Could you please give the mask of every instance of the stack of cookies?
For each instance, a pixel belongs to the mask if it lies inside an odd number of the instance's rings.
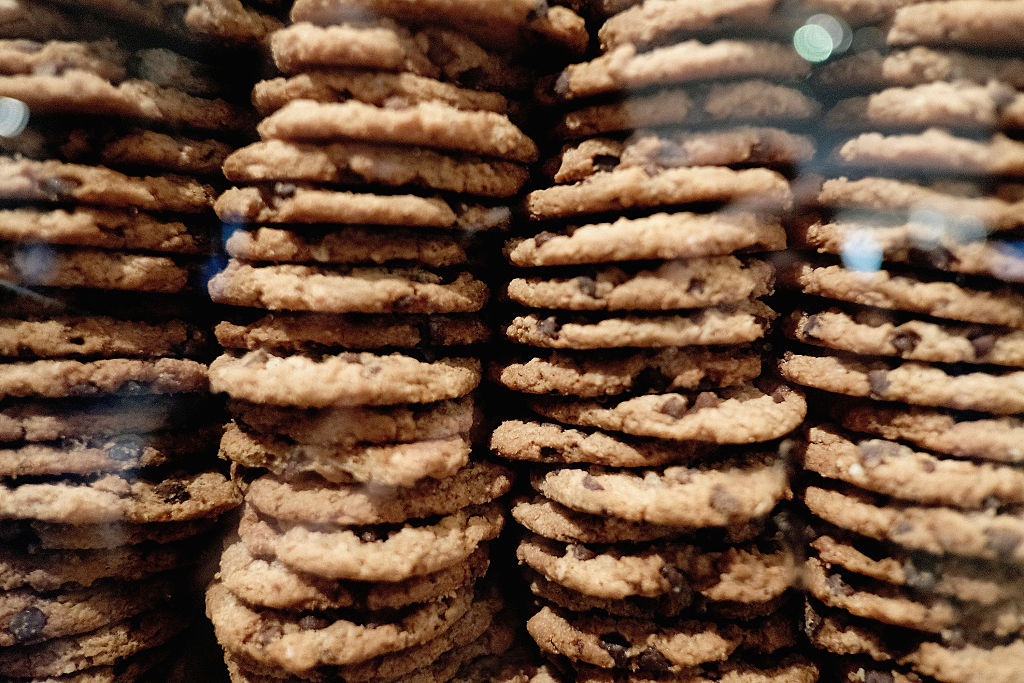
[[[481,312],[490,291],[479,274],[477,235],[509,227],[509,202],[526,181],[537,147],[509,118],[508,94],[526,83],[525,72],[481,45],[508,47],[525,35],[586,36],[581,19],[563,7],[537,17],[532,2],[299,0],[291,9],[293,24],[270,36],[273,58],[284,76],[256,84],[252,99],[264,118],[258,127],[261,140],[232,154],[223,165],[227,178],[240,185],[220,195],[215,210],[235,230],[226,241],[230,262],[209,284],[213,301],[229,306],[215,334],[226,352],[211,365],[211,388],[227,394],[232,415],[220,447],[247,493],[237,539],[223,553],[219,578],[208,590],[207,606],[233,680],[449,680],[471,659],[507,650],[515,629],[515,621],[499,614],[504,600],[483,578],[489,564],[488,544],[504,526],[503,507],[493,501],[512,485],[507,468],[473,457],[474,391],[481,379],[482,344],[489,334]]]
[[[1024,676],[1024,610],[1021,575],[1024,558],[1024,423],[1024,254],[1020,247],[1024,226],[1023,60],[1019,57],[1024,25],[1024,2],[924,2],[897,10],[875,34],[884,42],[825,65],[816,78],[840,96],[823,121],[835,144],[814,209],[793,222],[792,241],[806,250],[783,275],[800,297],[783,330],[792,343],[778,363],[784,377],[819,391],[821,410],[811,416],[800,452],[807,477],[802,499],[810,515],[810,555],[806,563],[807,629],[812,645],[840,656],[832,680],[1020,681]]]
[[[790,493],[787,468],[777,441],[801,423],[806,408],[802,394],[762,374],[762,340],[776,314],[762,299],[773,292],[774,270],[764,255],[786,248],[780,214],[792,204],[791,172],[815,153],[813,141],[782,126],[803,125],[819,106],[793,85],[810,67],[784,42],[745,39],[756,25],[787,22],[773,13],[773,3],[649,2],[593,4],[609,13],[598,32],[603,54],[546,79],[541,99],[553,104],[559,145],[546,167],[548,186],[528,194],[529,235],[509,240],[505,254],[517,270],[505,290],[514,315],[504,332],[516,346],[492,369],[495,380],[524,397],[526,417],[502,423],[492,435],[492,449],[503,458],[528,462],[531,492],[515,503],[512,516],[525,528],[517,553],[538,606],[526,626],[542,651],[568,680],[816,680],[816,667],[792,656],[797,622],[785,605],[797,566],[768,519]]]
[[[241,498],[215,458],[219,422],[208,398],[207,364],[212,346],[203,319],[204,293],[197,285],[207,258],[214,191],[205,179],[214,176],[229,146],[209,136],[244,126],[245,113],[214,95],[217,81],[203,64],[162,47],[145,47],[80,11],[69,13],[32,2],[5,4],[0,45],[0,197],[0,359],[0,670],[5,680],[131,681],[161,658],[168,642],[199,614],[190,568],[201,558],[205,533],[221,513],[239,504]]]

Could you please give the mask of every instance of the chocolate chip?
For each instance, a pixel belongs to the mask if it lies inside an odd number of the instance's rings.
[[[187,489],[186,485],[180,481],[171,480],[162,482],[154,488],[155,493],[168,504],[178,504],[190,500],[191,496]]]
[[[673,396],[664,403],[662,405],[659,409],[660,413],[665,414],[673,418],[678,419],[682,418],[687,413],[687,407],[686,402],[679,398]]]
[[[394,311],[399,312],[405,312],[416,302],[416,297],[408,294],[400,297],[393,301],[392,306]]]
[[[980,359],[988,355],[994,347],[997,341],[996,335],[988,333],[979,333],[975,335],[968,334],[968,337],[974,351],[975,359]]]
[[[722,485],[717,485],[712,489],[711,500],[711,507],[717,511],[727,515],[733,514],[740,508],[740,501],[733,495]]]
[[[1008,558],[1013,556],[1024,539],[1018,532],[1010,530],[998,529],[989,529],[985,531],[986,540],[985,546],[1001,558]]]
[[[557,339],[559,335],[559,325],[556,318],[553,315],[538,322],[537,327],[538,331],[543,335],[551,339]]]
[[[541,446],[539,450],[539,457],[543,460],[551,461],[553,460],[561,460],[561,451],[551,446]]]
[[[124,435],[117,438],[111,446],[107,449],[109,457],[120,462],[137,461],[142,455],[145,448],[145,444],[142,438],[134,435]]]
[[[932,460],[926,459],[921,461],[921,465],[923,470],[927,473],[933,473],[936,469],[936,464]]]
[[[585,561],[590,560],[597,556],[596,554],[588,548],[582,545],[577,544],[571,546],[573,554],[576,560]]]
[[[605,489],[595,478],[588,474],[585,474],[582,480],[583,487],[589,490],[596,491],[601,491]]]
[[[808,607],[805,609],[804,620],[804,631],[807,636],[812,639],[816,636],[823,626],[823,620],[818,614]]]
[[[890,386],[887,376],[888,370],[872,370],[868,372],[868,380],[870,391],[870,397],[876,399],[880,399],[884,398]]]
[[[878,441],[873,440],[863,442],[859,444],[859,449],[863,461],[869,464],[873,464],[895,455],[899,453],[899,447],[894,444],[883,441]]]
[[[712,392],[700,392],[694,401],[691,408],[692,411],[698,411],[707,408],[715,408],[723,402],[722,399]]]
[[[297,193],[298,188],[294,183],[277,182],[274,186],[274,193],[277,198],[282,199],[288,199],[292,197]]]
[[[648,674],[659,675],[667,674],[672,666],[671,662],[659,651],[652,647],[648,647],[638,655],[635,663],[637,670]]]
[[[805,338],[812,339],[818,339],[815,333],[820,327],[820,317],[818,314],[810,315],[803,326],[803,334]]]
[[[658,369],[652,366],[647,366],[637,375],[633,381],[633,389],[639,393],[663,393],[671,387],[673,382],[673,378],[667,376]]]
[[[599,172],[609,172],[615,170],[618,166],[620,162],[620,158],[612,155],[598,154],[593,159],[593,165]]]
[[[895,534],[900,536],[905,535],[911,533],[914,529],[914,525],[910,522],[905,520],[901,520],[896,526],[894,530]]]
[[[701,278],[694,278],[689,283],[687,287],[687,293],[693,295],[699,295],[705,291],[706,281]]]
[[[673,593],[678,593],[689,592],[690,588],[687,578],[673,566],[669,565],[664,565],[659,569],[659,574],[669,583],[670,589]]]
[[[921,336],[913,331],[907,330],[899,330],[893,337],[891,342],[900,354],[906,355],[910,354],[914,351],[921,340]]]
[[[7,630],[13,635],[16,641],[21,642],[25,642],[33,639],[39,636],[45,628],[48,620],[46,614],[36,607],[28,607],[16,613],[11,618]]]
[[[328,619],[315,615],[306,615],[299,619],[298,626],[304,630],[317,630],[325,628],[332,623]]]
[[[544,244],[558,236],[554,233],[547,231],[543,231],[534,236],[534,243],[536,247],[540,247]]]
[[[629,646],[629,642],[620,634],[616,632],[611,632],[599,636],[599,644],[612,658],[617,666],[621,668],[627,668],[629,663],[629,658],[626,651]]]
[[[934,566],[929,568],[927,560],[911,560],[904,563],[903,569],[905,577],[906,584],[912,588],[920,590],[931,590],[935,585],[937,581],[937,572]]]
[[[845,583],[839,575],[835,574],[828,575],[826,580],[829,590],[836,595],[848,596],[853,595],[854,591],[850,586]]]
[[[54,177],[41,180],[39,186],[42,193],[51,201],[61,201],[73,199],[74,193],[81,185],[79,181],[71,179]]]
[[[894,676],[888,672],[871,670],[865,672],[864,683],[894,683]]]
[[[784,402],[789,397],[792,392],[788,386],[784,385],[778,385],[770,394],[775,404],[779,404]]]
[[[272,624],[265,624],[255,633],[253,638],[257,645],[264,647],[269,645],[280,638],[281,634],[281,630],[279,626]]]
[[[590,277],[584,276],[580,276],[575,279],[576,285],[581,293],[591,298],[597,298],[597,281]]]

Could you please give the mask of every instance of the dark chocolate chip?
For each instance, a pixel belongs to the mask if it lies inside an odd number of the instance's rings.
[[[914,525],[910,522],[905,520],[901,520],[895,527],[894,532],[897,535],[905,535],[910,533],[915,529]]]
[[[936,469],[936,464],[931,460],[925,459],[921,461],[922,469],[927,473],[933,473]]]
[[[894,676],[889,672],[870,670],[865,672],[864,683],[894,683]]]
[[[577,560],[584,561],[590,560],[597,556],[596,554],[588,548],[579,544],[571,545],[573,555]]]
[[[676,419],[682,418],[687,413],[687,406],[685,401],[677,397],[671,397],[659,408],[659,412],[667,415]]]
[[[618,166],[620,162],[620,158],[616,156],[603,154],[598,154],[593,159],[593,165],[599,172],[609,172],[615,170]]]
[[[555,317],[552,316],[539,321],[537,325],[538,331],[543,335],[551,339],[557,339],[559,335],[559,325]]]
[[[717,485],[712,489],[711,500],[711,507],[717,511],[727,515],[735,513],[740,508],[740,501],[733,495],[722,485]]]
[[[543,231],[534,236],[534,243],[536,247],[540,247],[544,244],[558,236],[554,233],[547,231]]]
[[[82,185],[79,181],[71,179],[54,177],[52,178],[45,178],[40,181],[39,185],[42,192],[49,199],[53,201],[64,201],[74,198],[74,192]]]
[[[917,347],[921,340],[921,336],[910,330],[900,330],[894,335],[891,343],[900,354],[907,355],[911,354]]]
[[[407,294],[400,297],[393,302],[392,306],[394,311],[399,312],[405,312],[415,303],[416,297]]]
[[[815,333],[820,327],[820,317],[818,314],[810,315],[803,326],[803,334],[805,338],[812,339],[818,339]]]
[[[166,502],[170,504],[177,504],[185,502],[191,499],[191,495],[188,491],[186,485],[180,481],[171,480],[162,482],[156,486],[154,490],[157,495]]]
[[[988,355],[993,349],[997,341],[997,336],[990,333],[980,333],[976,335],[969,335],[969,340],[973,348],[975,359],[980,359]]]
[[[277,198],[282,199],[288,199],[292,197],[297,193],[298,188],[294,183],[277,182],[274,186],[274,193]]]
[[[898,455],[900,451],[899,446],[888,442],[875,440],[870,440],[859,443],[859,449],[863,461],[869,464],[873,464],[888,458]]]
[[[617,666],[621,668],[627,668],[629,663],[629,658],[626,651],[630,644],[621,634],[614,632],[604,634],[599,637],[599,643],[604,650],[611,656]]]
[[[854,591],[850,586],[846,584],[838,574],[831,574],[827,576],[826,581],[830,591],[834,594],[848,597],[854,593]]]
[[[652,647],[648,647],[638,655],[635,662],[637,670],[644,673],[656,675],[663,675],[669,672],[672,665],[670,661],[659,651]]]
[[[888,370],[872,370],[868,372],[868,380],[871,398],[879,399],[884,398],[890,386],[887,376]]]
[[[141,437],[134,435],[124,435],[116,438],[113,444],[108,448],[108,454],[110,458],[121,462],[136,461],[140,459],[145,449],[145,443]]]
[[[705,291],[706,281],[701,278],[694,278],[689,283],[687,287],[687,293],[693,295],[699,295]]]
[[[272,624],[265,624],[256,632],[253,638],[257,645],[265,647],[279,639],[282,634],[279,626]]]
[[[582,478],[582,483],[583,487],[589,490],[596,491],[601,491],[605,489],[595,478],[588,474],[587,474]]]
[[[48,620],[46,614],[36,607],[28,607],[16,613],[11,618],[7,630],[11,633],[18,642],[25,642],[33,639],[39,636],[45,628]]]
[[[298,626],[304,630],[315,630],[324,629],[332,623],[328,619],[315,615],[306,615],[298,620]]]
[[[994,529],[989,529],[985,531],[986,541],[986,546],[1000,558],[1008,558],[1014,555],[1024,539],[1018,532],[1012,530]]]
[[[770,395],[771,395],[774,403],[779,404],[784,402],[792,392],[788,386],[784,385],[780,385],[773,389]]]
[[[708,408],[715,408],[723,402],[721,398],[712,392],[700,392],[692,404],[691,411],[697,411]]]
[[[541,446],[539,450],[539,457],[543,460],[561,460],[561,451],[551,446]]]
[[[585,276],[580,276],[575,279],[576,285],[581,293],[591,298],[597,298],[597,281],[593,278]]]

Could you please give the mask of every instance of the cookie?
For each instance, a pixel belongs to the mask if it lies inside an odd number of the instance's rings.
[[[986,605],[1016,600],[1020,594],[1021,579],[1018,570],[1009,565],[1002,565],[953,556],[939,557],[909,551],[893,546],[873,544],[865,539],[852,540],[842,536],[820,535],[810,543],[820,562],[888,584]]]
[[[1024,60],[1012,57],[996,57],[951,50],[938,50],[916,45],[907,49],[895,49],[885,52],[867,50],[844,56],[821,66],[812,77],[819,84],[839,89],[850,88],[877,90],[895,86],[908,87],[936,81],[964,81],[982,85],[993,79],[1019,89],[1024,86]]]
[[[861,488],[922,504],[938,504],[970,509],[993,507],[1024,502],[1024,473],[1005,465],[940,458],[895,442],[876,439],[854,441],[835,427],[825,425],[808,428],[806,445],[800,451],[804,468],[828,478],[841,480]]]
[[[165,643],[187,626],[187,610],[172,610],[160,609],[83,634],[53,639],[33,646],[4,648],[0,653],[0,664],[7,677],[39,679],[72,674],[91,667],[110,666],[127,657]]]
[[[4,8],[0,23],[3,38],[27,39],[43,41],[57,38],[67,40],[80,40],[86,37],[96,36],[101,30],[101,26],[92,15],[82,16],[57,7],[40,5],[30,0],[16,0]]]
[[[101,524],[122,521],[134,524],[150,524],[158,522],[178,522],[217,515],[238,505],[241,497],[231,482],[218,472],[206,472],[198,474],[163,475],[158,482],[139,477],[130,481],[110,474],[85,482],[4,483],[0,488],[0,517],[7,519],[24,519],[63,524]]]
[[[231,188],[220,195],[213,206],[220,220],[230,223],[336,223],[354,225],[388,225],[487,230],[507,228],[512,216],[508,207],[491,207],[460,203],[451,204],[437,197],[423,197],[412,195],[382,195],[337,191],[297,186],[290,183],[276,183],[273,188],[263,187]]]
[[[991,81],[978,85],[968,83],[937,81],[903,88],[893,87],[860,97],[855,97],[840,101],[826,114],[825,124],[838,129],[858,129],[862,130],[920,128],[936,126],[982,130],[1019,129],[1024,125],[1024,97],[1008,86]]]
[[[251,605],[283,610],[319,611],[334,609],[354,609],[375,611],[400,608],[433,601],[471,584],[486,572],[489,562],[489,551],[483,546],[474,551],[465,561],[434,573],[390,583],[374,582],[363,583],[341,582],[291,570],[277,559],[253,556],[243,543],[236,542],[226,548],[221,555],[218,578],[230,592]],[[274,586],[275,590],[267,591],[266,586]]]
[[[570,65],[559,76],[553,90],[560,98],[568,100],[621,90],[639,89],[647,86],[726,78],[757,77],[784,79],[801,78],[810,72],[809,64],[789,45],[764,41],[723,40],[707,43],[691,40],[642,52],[632,45],[628,44],[617,47],[588,62]]]
[[[493,503],[479,508],[468,508],[422,525],[362,530],[285,524],[258,517],[252,508],[244,508],[239,531],[242,540],[254,555],[274,556],[293,569],[329,578],[362,581],[401,581],[414,576],[433,573],[462,562],[483,542],[496,537],[502,528],[504,520],[500,507]]]
[[[889,585],[845,574],[822,563],[819,559],[812,557],[805,562],[802,579],[809,592],[824,603],[834,608],[845,610],[857,616],[888,624],[934,633],[940,633],[967,626],[975,633],[1004,636],[1017,634],[1021,627],[1021,605],[1016,601],[993,605],[979,605],[934,596],[914,595]]]
[[[675,618],[685,611],[693,609],[694,597],[689,588],[649,598],[645,597],[630,597],[619,599],[611,599],[592,596],[568,588],[546,578],[543,574],[528,567],[521,566],[521,573],[531,593],[538,598],[553,606],[576,612],[586,612],[597,610],[616,616],[639,618],[651,617],[660,618]]]
[[[63,209],[43,209],[36,207],[21,207],[0,209],[0,238],[13,242],[61,244],[117,250],[138,250],[190,254],[201,254],[206,248],[206,238],[184,222],[169,220],[133,210],[121,210],[82,206]]]
[[[398,354],[379,356],[369,353],[346,353],[319,358],[306,356],[272,356],[264,351],[256,351],[240,356],[222,355],[210,365],[210,390],[215,393],[225,392],[232,398],[258,403],[306,408],[322,408],[333,406],[388,405],[402,403],[426,403],[464,396],[475,388],[481,379],[479,360],[460,358],[443,359],[429,363]]]
[[[55,248],[36,244],[0,244],[0,280],[38,287],[81,288],[172,294],[182,292],[188,286],[189,270],[182,264],[169,257],[105,251],[87,248]]]
[[[41,72],[59,73],[66,70],[86,71],[116,82],[124,79],[127,75],[126,63],[129,56],[112,39],[75,42],[55,40],[44,41],[1,39],[0,44],[0,73],[7,75]]]
[[[252,92],[252,102],[259,114],[266,116],[294,100],[303,99],[326,103],[353,99],[377,106],[385,106],[392,101],[411,103],[438,101],[458,109],[469,111],[490,111],[500,114],[509,114],[509,102],[502,94],[459,87],[449,83],[406,72],[368,71],[361,69],[312,70],[286,78],[277,78],[256,82]]]
[[[611,266],[587,270],[575,277],[539,276],[514,278],[507,284],[506,295],[513,301],[530,307],[588,311],[611,310],[665,310],[706,307],[737,302],[772,293],[775,269],[766,262],[754,259],[742,261],[734,256],[715,257],[668,261],[652,267],[634,266]]]
[[[795,383],[845,395],[867,397],[876,400],[905,402],[910,404],[951,408],[957,410],[973,410],[1006,415],[1024,412],[1024,371],[956,373],[915,361],[895,362],[868,360],[842,355],[812,355],[786,351],[776,364],[782,376]]]
[[[60,75],[35,74],[0,77],[0,95],[23,101],[35,115],[84,115],[114,116],[144,121],[156,124],[210,131],[244,131],[252,126],[250,113],[222,99],[196,97],[172,88],[161,88],[146,80],[128,79],[115,85],[96,75],[80,71],[70,71]]]
[[[736,385],[755,379],[761,372],[761,357],[754,353],[710,351],[676,347],[657,351],[636,353],[627,355],[602,353],[598,355],[560,352],[556,351],[546,356],[492,367],[492,376],[500,383],[511,390],[533,394],[551,393],[584,397],[596,397],[627,393],[657,393]]]
[[[410,486],[425,478],[440,480],[451,476],[468,462],[470,450],[469,439],[463,436],[401,444],[369,445],[348,448],[328,445],[299,444],[286,440],[241,429],[236,423],[229,423],[220,442],[220,456],[250,468],[265,468],[278,477],[289,480],[311,472],[331,482],[342,483],[362,482],[386,486]]]
[[[161,358],[152,360],[118,358],[82,362],[71,360],[45,360],[8,363],[0,366],[0,397],[44,397],[51,398],[96,396],[102,394],[171,394],[205,391],[207,385],[207,370],[205,365],[188,359]]]
[[[688,683],[712,683],[716,681],[726,681],[740,683],[813,683],[819,680],[819,666],[798,656],[782,657],[780,664],[751,664],[739,658],[735,661],[706,664],[670,680],[679,680]],[[580,683],[653,683],[666,679],[644,673],[626,674],[615,670],[597,669],[593,667],[576,666],[576,680]]]
[[[775,0],[751,0],[711,6],[695,2],[674,3],[647,0],[622,11],[608,18],[598,31],[598,37],[603,50],[608,51],[625,44],[634,45],[641,49],[660,43],[667,37],[677,32],[719,31],[724,27],[755,26],[764,27],[772,17],[776,4]]]
[[[916,172],[951,172],[974,175],[1019,176],[1024,175],[1024,144],[998,133],[982,141],[955,136],[939,128],[930,128],[919,134],[893,135],[886,136],[880,133],[865,133],[842,144],[837,150],[837,155],[845,166],[895,169]]]
[[[794,246],[815,247],[818,252],[838,255],[853,263],[879,257],[886,262],[906,264],[927,269],[986,276],[1007,282],[1024,282],[1024,256],[1012,241],[988,240],[958,234],[955,227],[930,225],[926,222],[839,220],[827,220],[808,217],[793,226],[790,234]]]
[[[980,223],[986,230],[998,232],[1012,230],[1021,225],[1020,210],[1021,199],[1012,193],[1012,186],[1008,186],[1003,198],[997,192],[983,196],[977,185],[969,183],[956,185],[950,183],[920,184],[887,178],[871,177],[855,180],[842,177],[824,181],[817,201],[827,207],[864,209],[874,211],[899,213],[925,209],[944,215],[949,222],[966,221],[968,225]]]
[[[451,476],[440,480],[429,478],[408,487],[367,486],[362,484],[335,484],[311,478],[287,482],[265,475],[252,482],[246,492],[246,502],[259,512],[279,520],[309,524],[360,526],[400,523],[410,519],[435,517],[452,514],[468,506],[484,504],[506,493],[512,482],[511,472],[503,467],[485,462],[474,462],[464,467]]]
[[[674,168],[650,174],[645,169],[637,167],[600,173],[572,185],[556,186],[533,191],[527,197],[526,204],[531,218],[539,220],[610,211],[703,202],[732,203],[742,206],[749,205],[766,212],[788,208],[792,202],[792,195],[787,180],[775,171],[763,168],[754,168],[737,170],[721,167]]]
[[[338,103],[318,103],[300,100],[292,102],[262,120],[257,130],[265,140],[324,141],[343,138],[372,142],[417,145],[450,150],[456,150],[528,163],[537,159],[537,145],[505,117],[491,112],[468,112],[437,102],[423,102],[400,108],[375,106],[351,100]]]
[[[509,64],[507,60],[485,50],[462,33],[434,26],[412,31],[386,18],[368,19],[364,16],[359,22],[319,26],[306,22],[294,23],[271,36],[270,43],[274,61],[280,71],[289,74],[326,69],[355,68],[408,73],[424,77],[446,81],[465,88],[501,91],[522,91],[529,81],[524,71]]]
[[[192,431],[122,435],[104,439],[70,439],[55,443],[31,443],[0,449],[0,477],[79,475],[125,472],[141,468],[168,465],[187,466],[206,458],[219,430],[209,427]]]
[[[1020,446],[1024,428],[1019,418],[967,415],[913,406],[872,403],[868,404],[857,403],[848,406],[835,417],[848,429],[875,435],[885,439],[907,441],[926,449],[961,457],[978,458],[1000,462],[1016,463],[1024,459],[1024,450]]]
[[[697,593],[712,601],[765,602],[781,594],[795,581],[796,569],[792,556],[785,551],[763,552],[753,548],[733,548],[723,551],[710,550],[691,545],[669,544],[640,549],[614,547],[603,550],[592,550],[584,546],[560,544],[538,536],[527,535],[517,547],[517,558],[555,584],[585,595],[612,600],[620,600],[632,597],[661,597],[670,601],[680,594]]]
[[[803,502],[812,514],[834,525],[879,540],[889,541],[913,549],[939,555],[955,554],[991,560],[1020,562],[1024,537],[1024,522],[1013,512],[992,514],[988,511],[963,511],[945,507],[928,507],[899,503],[847,487],[834,490],[808,485],[803,494]]]
[[[334,621],[312,614],[304,625],[284,614],[264,609],[255,609],[240,601],[221,584],[213,583],[207,591],[207,614],[213,623],[219,643],[238,657],[281,668],[290,673],[301,673],[321,665],[332,666],[355,663],[380,655],[423,643],[447,629],[468,611],[472,600],[472,592],[464,589],[433,603],[429,603],[400,617],[392,622],[376,623],[371,616],[364,622],[341,619]]]
[[[181,176],[147,177],[131,177],[109,169],[50,161],[39,161],[9,158],[0,160],[0,190],[8,200],[20,200],[45,202],[72,201],[103,206],[188,213],[207,211],[213,200],[213,188],[193,179]]]
[[[791,265],[777,270],[780,283],[799,288],[803,293],[869,306],[913,312],[953,320],[1018,328],[1024,326],[1024,298],[1011,287],[976,289],[918,273],[891,272],[887,270],[861,271],[834,265],[796,261]]]
[[[784,249],[786,242],[785,233],[778,222],[745,212],[720,212],[708,214],[678,213],[658,213],[640,218],[619,218],[612,222],[579,226],[566,233],[543,231],[533,237],[512,239],[506,244],[505,255],[516,266],[549,266],[651,259],[684,259],[727,255],[739,251],[774,251]]]
[[[771,122],[802,121],[815,116],[820,109],[820,104],[795,88],[756,79],[744,81],[718,83],[688,88],[661,88],[650,94],[632,94],[620,101],[586,106],[566,113],[555,126],[555,133],[562,139],[576,139],[609,133],[657,126],[720,122],[748,122],[764,125]]]
[[[124,620],[151,609],[170,596],[175,584],[169,576],[135,582],[126,582],[103,580],[85,588],[76,588],[41,594],[25,588],[5,591],[0,596],[0,644],[4,647],[22,647],[39,643],[47,640],[80,634]]]
[[[200,414],[208,416],[213,408],[204,395],[166,395],[111,396],[93,400],[40,400],[6,401],[0,410],[0,441],[7,442],[21,441],[32,442],[102,438],[125,434],[153,433],[172,428],[192,427]]]
[[[507,459],[548,464],[569,464],[584,463],[616,467],[647,467],[690,462],[709,453],[710,448],[697,442],[684,442],[670,445],[658,440],[648,439],[633,439],[601,432],[572,429],[555,423],[514,420],[506,420],[496,427],[490,436],[490,449],[496,454]]]
[[[506,336],[514,342],[549,348],[590,349],[630,347],[666,347],[748,343],[764,337],[769,323],[778,315],[761,301],[747,301],[739,303],[706,308],[684,315],[625,316],[593,318],[563,314],[545,316],[535,313],[515,317],[504,329]]]
[[[450,313],[473,312],[480,310],[489,295],[486,285],[468,272],[441,275],[417,266],[329,266],[297,264],[255,265],[232,259],[226,268],[212,278],[208,285],[210,296],[216,303],[279,310],[315,311],[325,313]]]
[[[322,409],[303,409],[273,406],[228,399],[228,409],[240,424],[264,437],[285,438],[304,444],[335,444],[340,447],[351,448],[362,443],[382,444],[415,442],[450,438],[470,431],[474,423],[474,404],[470,397],[427,404],[417,404],[381,407],[365,406],[352,407],[332,406]]]
[[[512,517],[521,525],[539,536],[570,544],[583,543],[595,543],[644,542],[676,536],[681,532],[678,528],[644,522],[635,522],[605,515],[598,516],[573,510],[543,496],[537,496],[532,499],[518,499],[511,509]]]
[[[941,5],[930,3],[914,6],[902,7],[896,11],[886,35],[887,42],[892,45],[922,45],[965,46],[973,48],[1011,48],[1019,44],[1019,36],[1024,27],[1024,8],[1013,4],[1005,4],[983,0],[955,0]]]
[[[767,393],[756,387],[748,385],[690,396],[678,393],[627,398],[616,402],[572,401],[536,398],[528,401],[529,407],[542,416],[572,425],[593,427],[630,434],[680,441],[693,440],[721,443],[750,443],[778,438],[792,430],[802,421],[806,411],[806,404],[802,393],[780,384],[765,388]]]
[[[614,668],[663,675],[680,673],[693,666],[726,659],[737,651],[772,652],[795,643],[795,632],[785,621],[776,617],[753,626],[692,621],[681,621],[664,626],[649,621],[574,614],[545,607],[527,621],[527,629],[543,651],[606,669]]]
[[[167,661],[169,654],[172,650],[174,644],[170,644],[142,650],[136,654],[126,657],[111,664],[91,667],[61,676],[51,676],[44,679],[50,681],[59,681],[63,683],[130,683],[141,680],[160,664]],[[41,680],[37,677],[31,676],[27,678],[11,678],[16,682]]]
[[[416,186],[446,191],[493,197],[507,197],[516,193],[528,179],[527,167],[511,162],[487,159],[467,153],[443,154],[426,147],[337,142],[321,145],[288,142],[283,140],[269,140],[252,144],[233,152],[224,162],[223,169],[226,179],[235,182],[257,182],[287,180],[341,184],[366,183],[387,186]]]
[[[42,319],[0,319],[0,356],[16,357],[57,358],[72,356],[128,357],[195,356],[207,347],[208,340],[204,331],[196,325],[182,320],[156,321],[152,322],[120,320],[104,316],[62,316]]]
[[[216,521],[215,515],[184,521],[168,521],[138,524],[124,521],[93,524],[74,524],[52,523],[35,520],[0,520],[0,536],[22,547],[32,547],[47,550],[71,550],[80,551],[103,550],[147,543],[166,544],[193,538],[211,529]],[[237,505],[236,499],[230,507]]]
[[[573,509],[595,515],[609,515],[627,520],[684,528],[721,527],[734,525],[767,515],[781,499],[790,496],[784,462],[751,453],[749,462],[731,462],[713,467],[691,468],[676,466],[640,472],[605,471],[594,468],[588,470],[565,468],[532,475],[531,484],[540,494]]]
[[[54,591],[62,588],[88,587],[100,581],[111,579],[124,583],[137,582],[160,573],[186,566],[197,558],[195,544],[187,541],[180,543],[129,545],[98,550],[35,550],[31,553],[13,546],[0,552],[0,590],[7,591],[25,588],[40,592]]]

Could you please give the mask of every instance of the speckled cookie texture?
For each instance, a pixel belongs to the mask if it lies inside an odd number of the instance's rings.
[[[207,385],[207,368],[204,364],[186,359],[164,358],[153,360],[115,358],[92,361],[60,360],[44,360],[8,363],[0,367],[0,397],[84,397],[119,393],[142,394],[174,394],[206,391]]]
[[[171,257],[131,253],[111,252],[94,249],[49,248],[26,244],[0,245],[0,280],[35,287],[53,287],[63,289],[83,288],[172,294],[184,291],[188,287],[189,269]]]
[[[601,27],[597,34],[602,46],[606,50],[622,44],[630,44],[645,47],[674,32],[712,30],[725,26],[754,24],[763,22],[771,17],[776,3],[769,0],[743,0],[719,3],[712,6],[697,2],[678,2],[648,0],[634,5],[610,17]]]
[[[867,50],[837,59],[821,67],[813,77],[818,83],[838,88],[869,89],[882,89],[889,86],[910,86],[937,81],[962,81],[982,84],[994,79],[1016,88],[1024,86],[1024,60],[1011,57],[995,57],[955,50],[935,49],[919,46],[904,49],[894,49],[884,53],[877,50]]]
[[[839,158],[846,164],[854,166],[928,171],[934,169],[957,171],[967,174],[1020,176],[1024,171],[1024,145],[999,133],[983,141],[955,136],[941,129],[933,128],[919,134],[887,135],[876,133],[865,133],[842,144],[837,150]]]
[[[121,320],[107,316],[55,316],[35,319],[0,318],[0,355],[11,357],[57,358],[75,356],[127,357],[192,356],[204,349],[207,343],[207,336],[198,326],[182,320],[158,321],[154,322]]]
[[[1024,28],[1024,10],[1018,2],[1004,4],[987,0],[956,0],[949,3],[902,7],[895,12],[892,25],[887,32],[887,41],[894,45],[964,45],[976,48],[992,48],[1011,47],[1019,44],[1020,31]]]

